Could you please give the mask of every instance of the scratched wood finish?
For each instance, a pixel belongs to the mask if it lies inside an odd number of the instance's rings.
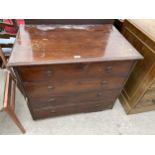
[[[95,24],[87,25],[32,25],[21,27],[16,40],[11,57],[10,58],[8,66],[13,67],[19,83],[20,83],[23,94],[27,99],[29,108],[31,112],[33,119],[38,119],[63,115],[70,114],[98,111],[112,108],[126,81],[130,72],[136,61],[142,58],[142,57],[123,37],[111,24]]]
[[[19,34],[17,34],[16,42],[14,46],[13,51],[9,60],[9,64],[7,65],[14,66],[28,65],[27,64],[31,65],[35,65],[42,64],[40,65],[55,64],[60,64],[90,62],[99,62],[108,61],[132,60],[130,59],[137,60],[140,56],[137,52],[122,36],[116,29],[115,27],[110,24],[102,25],[96,25],[47,25],[20,26]]]
[[[138,62],[136,65],[121,94],[120,99],[127,113],[135,113],[147,111],[151,110],[155,110],[155,88],[154,90],[155,80],[155,35],[154,30],[155,24],[155,20],[125,20],[122,31],[123,34],[133,45],[144,57],[144,59]]]

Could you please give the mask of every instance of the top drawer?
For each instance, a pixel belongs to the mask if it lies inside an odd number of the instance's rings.
[[[88,77],[92,78],[97,76],[98,77],[102,77],[106,75],[117,76],[127,76],[129,68],[131,67],[132,61],[124,61],[120,62],[106,62],[94,63],[90,63],[70,64],[55,65],[39,66],[29,66],[17,67],[17,70],[22,81],[27,82],[31,82],[48,81],[52,81],[64,79],[69,79],[84,78],[88,78]]]

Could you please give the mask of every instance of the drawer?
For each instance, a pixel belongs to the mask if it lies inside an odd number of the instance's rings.
[[[142,100],[150,100],[155,99],[155,90],[151,89],[153,90],[148,90],[143,97]]]
[[[17,70],[22,81],[29,82],[51,81],[55,81],[59,80],[70,79],[84,78],[91,77],[102,77],[106,75],[114,76],[116,75],[123,76],[127,76],[129,68],[131,67],[132,61],[122,61],[120,62],[110,62],[94,63],[90,63],[70,64],[55,65],[43,66],[33,66],[17,67]]]
[[[110,103],[114,103],[116,99],[118,94],[119,94],[119,90],[107,90],[103,91],[95,91],[83,93],[74,93],[66,95],[67,94],[62,94],[55,96],[50,96],[46,98],[41,97],[35,98],[29,98],[29,103],[30,103],[32,108],[36,109],[37,108],[55,107],[57,107],[67,105],[79,105],[83,104],[83,105],[88,103],[95,104],[99,103],[106,104],[110,102]]]
[[[103,105],[102,103],[101,105],[99,104],[94,105],[96,104],[91,105],[93,104],[89,104],[85,105],[81,105],[75,106],[76,105],[71,105],[59,107],[52,108],[54,107],[49,108],[48,106],[48,108],[40,109],[32,109],[33,113],[33,118],[35,119],[39,119],[51,117],[65,115],[77,113],[94,112],[103,110],[107,109],[111,109],[113,106],[113,104]]]
[[[55,95],[63,93],[70,94],[73,92],[79,92],[96,91],[100,91],[110,89],[121,89],[123,83],[125,79],[124,77],[106,77],[102,79],[95,78],[93,79],[71,80],[69,80],[57,82],[41,83],[38,84],[38,85],[34,83],[28,83],[24,84],[24,86],[27,96],[31,98],[43,96],[44,97],[48,97],[52,95]]]
[[[141,100],[136,106],[136,108],[145,107],[150,106],[154,106],[155,108],[155,99],[151,99],[149,100]]]
[[[140,102],[138,103],[136,107],[140,107],[149,106],[155,106],[155,90],[148,90],[142,98]]]

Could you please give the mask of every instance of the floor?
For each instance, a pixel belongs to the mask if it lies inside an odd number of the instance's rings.
[[[17,114],[27,131],[26,134],[34,135],[45,134],[59,135],[60,134],[72,134],[80,135],[78,134],[87,135],[97,135],[108,134],[112,135],[133,134],[155,134],[155,111],[147,112],[139,114],[130,115],[126,115],[121,105],[118,100],[117,100],[113,109],[99,112],[96,112],[84,114],[78,114],[67,116],[51,118],[37,121],[33,121],[32,119],[26,103],[23,97],[19,91],[17,89],[16,106],[16,112]],[[9,117],[9,116],[4,113],[0,113],[0,133],[1,135],[8,134],[21,134],[21,133]]]

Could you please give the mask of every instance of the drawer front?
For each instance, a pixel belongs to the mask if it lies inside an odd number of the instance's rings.
[[[141,100],[136,106],[136,108],[144,107],[148,107],[151,106],[155,107],[155,99],[151,99],[149,100]]]
[[[109,104],[105,105],[101,104],[102,105],[98,104],[94,105],[95,104],[91,105],[93,104],[89,104],[85,105],[80,105],[76,106],[74,105],[70,105],[63,107],[65,106],[61,107],[57,107],[53,108],[54,107],[42,109],[33,109],[33,117],[34,119],[38,119],[50,117],[65,115],[77,113],[92,112],[99,111],[107,109],[111,109],[113,106],[113,104]]]
[[[66,105],[78,105],[92,103],[90,104],[95,104],[99,103],[106,104],[110,102],[113,103],[116,99],[119,93],[119,90],[108,90],[104,91],[95,91],[84,93],[74,93],[66,95],[67,94],[63,94],[55,96],[51,96],[46,98],[40,97],[31,99],[30,97],[29,102],[30,103],[32,108],[36,109],[40,108],[39,109],[51,107],[60,107]]]
[[[50,81],[54,81],[68,79],[86,78],[89,77],[102,77],[106,75],[114,76],[117,75],[121,76],[125,76],[127,75],[132,63],[131,61],[122,61],[120,62],[114,62],[90,63],[70,64],[55,65],[47,66],[41,66],[21,67],[17,67],[17,70],[22,81],[27,82],[31,82]]]
[[[142,98],[140,102],[138,103],[136,107],[152,106],[155,106],[155,89],[150,89],[152,90],[149,89]]]
[[[150,100],[155,99],[155,90],[148,90],[143,97],[143,100]]]
[[[123,83],[125,79],[124,77],[106,77],[102,79],[97,79],[79,80],[62,81],[58,82],[40,83],[37,85],[33,83],[28,83],[24,85],[25,91],[29,98],[33,98],[42,96],[44,97],[48,97],[52,95],[57,95],[63,93],[71,94],[74,92],[80,92],[95,91],[100,91],[110,89],[121,89]]]

